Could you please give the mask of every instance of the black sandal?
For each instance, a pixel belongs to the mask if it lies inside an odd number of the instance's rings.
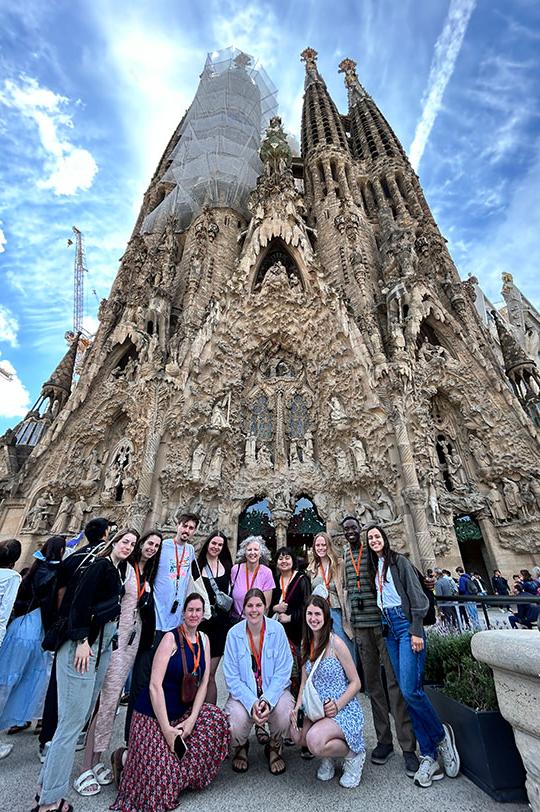
[[[249,765],[248,757],[249,745],[249,741],[244,744],[238,746],[235,750],[233,754],[232,761],[232,770],[237,773],[243,773],[247,772]],[[239,762],[240,766],[235,766],[234,761]]]
[[[264,726],[255,725],[255,735],[257,740],[260,745],[267,745],[270,741],[270,737],[267,731]]]
[[[282,743],[272,739],[265,747],[265,753],[268,763],[269,770],[272,775],[282,775],[286,770],[286,764],[282,755]],[[279,760],[281,760],[283,766],[280,768],[273,769]]]

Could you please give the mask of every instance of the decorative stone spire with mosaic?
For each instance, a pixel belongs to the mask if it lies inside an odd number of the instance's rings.
[[[53,376],[47,384],[56,405],[35,443],[13,432],[5,434],[0,463],[0,534],[23,538],[27,558],[51,531],[77,532],[91,515],[108,515],[120,525],[173,530],[177,510],[200,513],[199,541],[217,527],[231,537],[233,546],[250,532],[263,532],[271,546],[287,542],[305,555],[316,530],[325,527],[340,540],[342,516],[353,513],[365,526],[374,520],[386,527],[394,547],[410,554],[419,567],[464,564],[481,572],[529,567],[540,545],[540,461],[537,402],[520,394],[524,381],[533,390],[538,380],[529,350],[519,366],[508,367],[508,340],[479,316],[475,279],[461,281],[400,142],[358,78],[353,59],[340,62],[349,98],[348,113],[340,114],[317,67],[317,53],[310,47],[301,54],[306,73],[300,156],[294,155],[277,110],[275,88],[253,57],[232,49],[208,57],[195,99],[173,135],[151,181],[108,299],[100,304],[99,327],[74,388]],[[516,319],[518,293],[506,286]],[[515,341],[531,341],[526,322]]]

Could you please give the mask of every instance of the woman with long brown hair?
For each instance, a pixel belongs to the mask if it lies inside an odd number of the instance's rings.
[[[46,755],[39,781],[38,804],[35,808],[36,812],[71,812],[72,808],[64,799],[69,789],[71,772],[74,764],[76,742],[94,707],[105,676],[111,655],[113,638],[116,633],[124,582],[119,567],[131,555],[138,536],[137,532],[130,529],[117,533],[84,572],[74,594],[67,621],[67,639],[58,649],[56,664],[58,703],[58,725]]]
[[[323,531],[316,534],[308,556],[309,560],[307,572],[311,579],[312,590],[326,598],[329,602],[333,624],[333,631],[345,642],[354,661],[356,662],[356,655],[353,632],[347,614],[347,606],[343,583],[344,584],[343,560],[336,549],[329,534]]]
[[[333,779],[335,772],[335,758],[343,759],[343,771],[339,784],[346,788],[356,787],[360,783],[365,757],[365,747],[363,735],[363,714],[357,694],[361,686],[357,671],[346,645],[333,631],[328,600],[313,594],[309,599],[305,611],[305,621],[302,645],[302,679],[297,702],[291,714],[291,735],[296,742],[309,748],[310,752],[322,759],[316,776],[320,780],[327,781]]]
[[[157,568],[155,561],[161,547],[162,535],[158,530],[151,530],[138,539],[127,564],[124,576],[124,588],[118,625],[117,647],[113,652],[100,695],[98,708],[88,730],[81,775],[75,783],[75,789],[82,795],[96,795],[102,786],[113,782],[113,769],[121,769],[121,762],[110,768],[103,763],[103,754],[109,747],[116,713],[122,690],[131,671],[139,648],[145,614],[153,614],[152,584]],[[116,759],[122,758],[116,750]],[[152,624],[151,637],[156,623]]]

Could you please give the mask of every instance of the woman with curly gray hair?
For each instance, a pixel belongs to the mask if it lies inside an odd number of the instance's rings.
[[[249,536],[241,543],[236,556],[236,562],[231,571],[231,592],[234,602],[231,613],[234,618],[238,619],[242,618],[244,597],[250,589],[257,588],[264,593],[267,611],[270,604],[272,594],[275,584],[272,572],[267,565],[271,558],[271,554],[262,536]]]

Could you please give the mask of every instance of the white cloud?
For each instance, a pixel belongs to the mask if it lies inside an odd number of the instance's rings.
[[[13,347],[17,346],[17,335],[19,327],[16,317],[4,306],[0,304],[0,342],[4,342],[8,343]]]
[[[45,168],[49,176],[39,180],[37,186],[44,189],[51,189],[56,195],[73,195],[79,190],[86,190],[90,188],[98,168],[93,156],[88,150],[75,146],[66,136],[66,129],[73,129],[73,122],[71,117],[65,110],[70,103],[68,98],[39,85],[36,79],[22,74],[18,84],[11,80],[4,80],[4,91],[0,93],[0,102],[9,107],[18,110],[24,117],[33,121],[37,126],[42,147],[45,154]]]
[[[225,3],[221,0],[214,4],[214,11],[212,17],[213,32],[216,43],[219,48],[234,46],[245,51],[262,62],[265,68],[271,68],[282,51],[280,44],[282,40],[282,33],[274,11],[269,5],[240,2],[233,0]]]
[[[0,372],[0,417],[7,418],[13,418],[22,417],[28,412],[30,405],[30,396],[27,390],[17,375],[16,371],[12,364],[7,360],[0,360],[0,369],[8,373],[9,378]]]
[[[5,245],[7,244],[7,240],[5,236],[5,234],[2,228],[0,227],[0,252],[1,253],[5,252]],[[2,221],[0,219],[0,226],[1,226],[2,225]]]
[[[409,155],[412,166],[417,171],[430,134],[442,105],[443,96],[449,81],[454,71],[457,59],[460,51],[470,18],[476,5],[476,0],[451,0],[446,20],[442,31],[436,42],[426,90],[423,99],[423,108],[421,117],[417,124],[415,134],[410,149]]]

